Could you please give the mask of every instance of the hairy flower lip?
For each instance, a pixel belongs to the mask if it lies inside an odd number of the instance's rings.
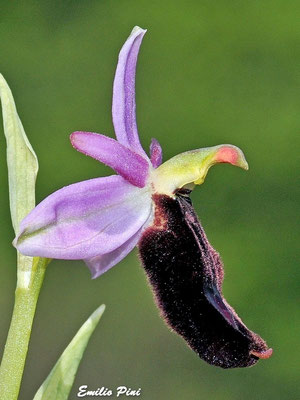
[[[165,195],[155,194],[153,198],[156,205],[153,224],[145,230],[138,245],[140,257],[149,282],[153,290],[155,299],[161,314],[170,328],[176,331],[199,356],[210,364],[224,368],[250,367],[258,362],[259,358],[269,358],[272,353],[263,339],[245,325],[234,309],[226,300],[222,292],[223,278],[223,266],[219,255],[210,244],[192,205],[188,190],[178,190],[175,198]]]

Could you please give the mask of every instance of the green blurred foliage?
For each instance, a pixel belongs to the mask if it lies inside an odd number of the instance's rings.
[[[99,279],[92,280],[83,262],[54,261],[49,267],[39,302],[20,400],[31,398],[81,324],[95,307],[104,301],[107,310],[88,347],[74,385],[71,398],[75,398],[80,385],[115,388],[119,385],[142,389],[142,398],[149,400],[179,399],[242,400],[299,399],[299,314],[298,310],[299,264],[299,175],[300,113],[299,82],[300,47],[299,2],[295,0],[237,1],[122,0],[38,1],[23,2],[1,2],[0,27],[0,69],[10,85],[26,132],[39,158],[40,168],[37,185],[37,201],[66,184],[111,173],[110,169],[71,149],[68,136],[74,130],[94,131],[114,135],[111,120],[111,88],[119,50],[135,24],[148,29],[139,58],[137,80],[137,107],[139,128],[143,144],[147,148],[153,135],[162,143],[165,159],[185,150],[230,142],[243,148],[250,167],[248,172],[227,166],[219,166],[211,170],[204,185],[196,189],[191,197],[212,244],[221,253],[225,266],[224,292],[227,299],[237,310],[249,327],[261,334],[274,349],[273,357],[249,369],[223,370],[204,364],[177,336],[170,332],[160,319],[135,252]],[[15,252],[11,244],[13,234],[9,214],[4,136],[1,127],[0,142],[0,261],[0,308],[1,312],[0,345],[4,345],[12,309],[16,275]]]

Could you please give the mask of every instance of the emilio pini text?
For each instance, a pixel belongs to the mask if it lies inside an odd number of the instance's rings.
[[[94,390],[90,390],[87,385],[81,385],[78,390],[77,397],[99,397],[103,396],[103,397],[107,396],[108,397],[112,396],[121,397],[131,397],[140,396],[141,394],[141,388],[135,389],[133,389],[129,387],[124,386],[120,386],[115,389],[111,389],[104,387],[98,388]]]

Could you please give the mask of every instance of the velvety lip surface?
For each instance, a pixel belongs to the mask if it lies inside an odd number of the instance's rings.
[[[147,228],[143,234],[139,244],[140,256],[149,281],[153,289],[157,303],[168,325],[184,338],[192,349],[203,359],[210,364],[224,368],[247,367],[255,364],[259,358],[268,358],[272,352],[260,336],[248,329],[222,295],[223,269],[222,263],[218,254],[209,243],[192,206],[189,196],[185,195],[180,195],[173,199],[165,195],[154,195],[155,209],[155,216],[153,224]]]

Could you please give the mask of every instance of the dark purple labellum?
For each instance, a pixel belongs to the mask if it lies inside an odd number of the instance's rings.
[[[261,358],[271,357],[272,351],[260,337],[246,327],[233,309],[222,296],[223,266],[219,255],[209,243],[197,217],[188,194],[181,192],[173,199],[165,195],[154,195],[153,199],[155,203],[155,216],[153,224],[145,230],[139,243],[140,256],[149,281],[153,289],[156,300],[164,318],[170,327],[185,339],[190,347],[203,359],[210,364],[224,368],[246,367],[254,365]]]

